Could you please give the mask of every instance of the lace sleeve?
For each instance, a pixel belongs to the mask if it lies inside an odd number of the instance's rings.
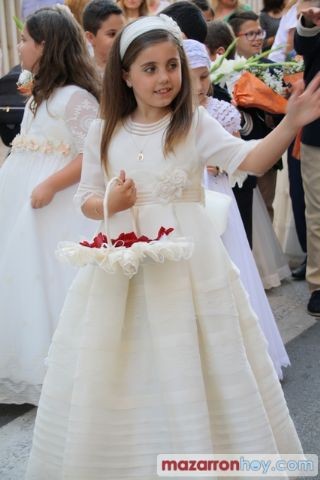
[[[101,165],[100,154],[101,134],[102,122],[99,118],[91,123],[84,145],[84,151],[83,156],[81,178],[74,200],[75,205],[81,210],[82,205],[93,195],[97,195],[103,197],[105,192],[105,183],[107,180]]]
[[[238,110],[234,106],[229,103],[225,101],[216,99],[211,97],[209,100],[207,107],[208,113],[220,123],[228,132],[232,134],[240,130],[241,116]]]
[[[72,94],[66,106],[65,115],[65,120],[71,132],[75,142],[77,153],[82,153],[85,139],[92,121],[97,118],[98,108],[98,103],[94,96],[85,90],[80,89]]]

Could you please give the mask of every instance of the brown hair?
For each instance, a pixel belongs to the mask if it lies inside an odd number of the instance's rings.
[[[120,58],[120,46],[121,34],[115,39],[107,65],[103,82],[103,86],[101,108],[101,116],[104,120],[104,126],[101,144],[101,153],[102,163],[107,171],[107,153],[113,133],[119,126],[123,120],[135,111],[137,103],[132,89],[128,87],[126,83],[123,79],[123,71],[129,71],[132,64],[140,53],[147,47],[167,41],[171,41],[177,46],[181,63],[182,82],[180,91],[171,104],[172,116],[166,132],[164,150],[164,154],[171,152],[186,136],[191,126],[192,118],[192,97],[190,83],[190,76],[186,56],[182,47],[178,41],[172,34],[165,30],[156,29],[142,34],[138,37],[129,45],[122,61]]]
[[[64,2],[66,6],[68,6],[71,11],[78,22],[80,24],[82,24],[82,16],[84,9],[89,2],[91,0],[65,0]]]
[[[31,110],[35,113],[42,102],[48,99],[56,88],[68,85],[76,85],[86,90],[99,99],[99,81],[87,49],[81,28],[70,13],[63,7],[53,7],[40,9],[26,19],[26,28],[29,34],[38,45],[44,42],[43,52],[38,63],[38,69],[34,76],[34,83],[32,92],[33,98],[31,105]]]

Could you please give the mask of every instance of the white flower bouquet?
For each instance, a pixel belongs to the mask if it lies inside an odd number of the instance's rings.
[[[237,106],[246,107],[256,107],[271,113],[285,113],[287,101],[285,97],[287,92],[287,87],[290,79],[296,79],[300,77],[304,68],[303,61],[296,61],[273,63],[264,63],[260,60],[266,57],[272,50],[253,56],[248,59],[242,57],[238,57],[233,60],[228,60],[227,57],[236,44],[237,40],[236,38],[223,55],[218,58],[212,65],[210,71],[210,77],[213,84],[227,84],[230,88],[233,99]]]

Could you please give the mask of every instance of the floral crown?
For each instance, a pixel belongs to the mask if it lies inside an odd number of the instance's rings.
[[[175,21],[170,17],[161,13],[159,16],[155,16],[143,17],[131,23],[125,27],[121,35],[120,44],[120,56],[122,60],[129,46],[136,38],[145,33],[156,29],[165,30],[169,32],[182,44],[182,33],[179,27]]]

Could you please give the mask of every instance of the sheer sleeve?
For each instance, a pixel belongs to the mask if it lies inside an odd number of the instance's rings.
[[[249,152],[259,143],[255,140],[245,141],[230,134],[213,118],[209,115],[203,107],[199,107],[198,112],[198,117],[196,127],[196,147],[201,160],[204,165],[217,166],[228,173],[231,185],[238,183],[240,187],[249,172],[239,171],[238,168]]]
[[[106,176],[102,168],[100,157],[100,148],[101,138],[102,120],[99,119],[92,122],[85,140],[83,156],[81,178],[74,200],[75,205],[80,209],[87,199],[94,195],[97,195],[103,197],[105,192],[105,188]]]
[[[89,127],[92,121],[97,118],[98,108],[98,103],[94,96],[85,90],[79,89],[72,94],[66,106],[65,115],[65,120],[73,136],[78,154],[83,152],[84,141],[88,132]]]

